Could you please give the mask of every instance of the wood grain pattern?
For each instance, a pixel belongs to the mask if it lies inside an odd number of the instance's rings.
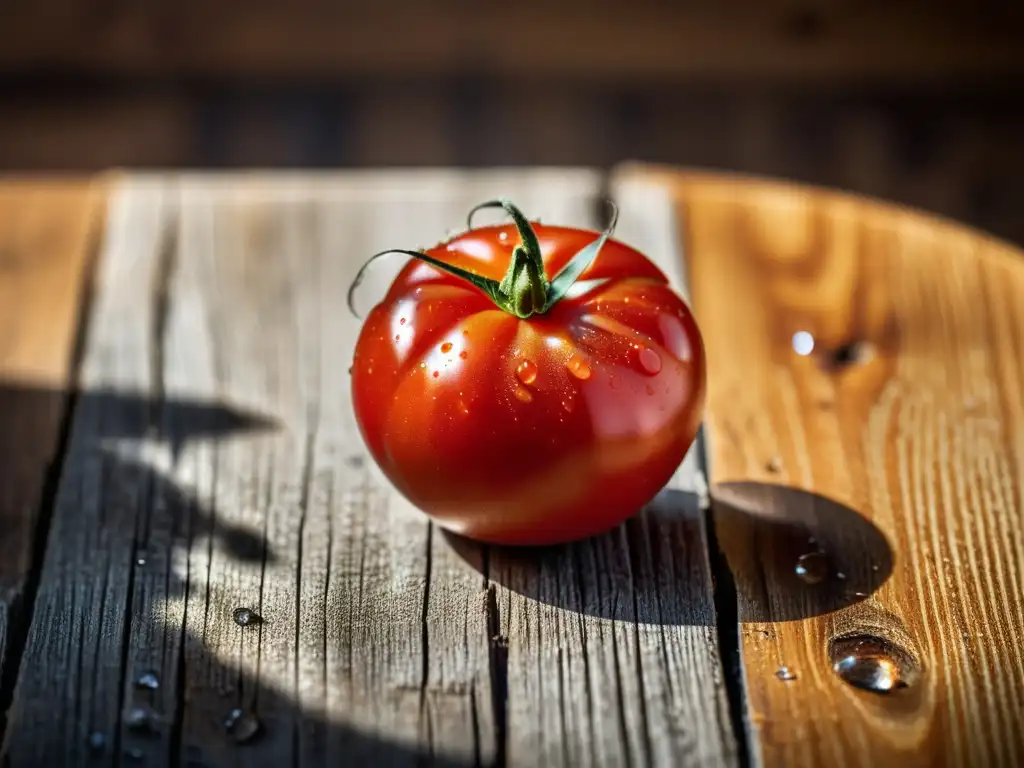
[[[705,334],[709,359],[708,437],[716,529],[737,582],[751,732],[758,758],[766,765],[1019,765],[1024,756],[1024,663],[1019,640],[1024,634],[1024,318],[1024,260],[1012,247],[944,221],[866,200],[750,180],[655,172],[645,177],[677,195],[696,309]],[[799,555],[821,550],[825,580],[811,585],[794,574]],[[793,334],[810,332],[815,350],[805,357],[794,352]],[[883,695],[877,691],[895,671],[907,686]],[[775,673],[784,664],[796,679],[780,680]]]
[[[697,478],[688,463],[675,488],[622,530],[585,544],[522,556],[445,536],[394,493],[366,458],[350,411],[347,368],[358,323],[343,306],[345,291],[365,255],[389,246],[416,246],[462,226],[467,208],[483,199],[508,193],[535,216],[578,224],[591,223],[599,178],[589,171],[355,173],[333,175],[138,177],[121,185],[114,196],[81,375],[81,384],[33,621],[4,751],[12,767],[53,763],[98,765],[142,757],[149,764],[260,764],[488,765],[676,763],[687,756],[713,765],[736,763],[721,683]],[[361,302],[381,295],[391,274],[385,263],[360,288]],[[263,619],[241,628],[232,618],[236,607],[249,607]],[[251,715],[262,723],[258,742],[240,744]],[[245,713],[230,734],[222,723],[234,707]]]
[[[38,519],[49,467],[57,458],[60,429],[68,395],[69,378],[87,269],[102,219],[103,188],[99,181],[0,181],[0,651],[0,709],[8,699],[23,628],[25,587],[30,575]]]
[[[833,1],[799,7],[787,2],[745,3],[727,9],[712,2],[669,4],[658,2],[522,2],[513,9],[458,0],[436,3],[427,9],[416,3],[355,3],[342,8],[313,4],[168,2],[100,9],[63,0],[8,5],[0,14],[0,72],[18,72],[34,67],[97,73],[199,76],[326,76],[495,74],[507,78],[584,77],[616,82],[654,78],[768,78],[790,82],[870,80],[885,84],[1020,76],[1023,66],[1017,42],[1022,20],[1018,10],[1005,3],[945,3],[942,8],[920,3],[853,5]],[[529,57],[507,44],[509,29],[531,29]]]

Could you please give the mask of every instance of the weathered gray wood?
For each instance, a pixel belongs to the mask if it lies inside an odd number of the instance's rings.
[[[147,177],[122,186],[115,196],[81,379],[84,392],[77,411],[6,751],[12,765],[111,763],[138,752],[148,764],[413,764],[430,754],[438,764],[676,764],[682,760],[731,765],[735,754],[719,672],[698,475],[688,461],[675,484],[644,513],[614,533],[577,545],[524,554],[482,547],[445,535],[399,497],[366,459],[351,414],[348,369],[358,322],[344,307],[344,293],[364,257],[385,247],[424,245],[461,226],[471,204],[501,194],[513,196],[531,216],[572,224],[592,224],[599,178],[589,171],[349,172],[323,176]],[[260,720],[259,744],[238,744],[222,723],[234,707]],[[360,291],[360,307],[381,295],[400,258],[373,272]],[[120,715],[145,706],[154,714],[146,733]],[[249,607],[263,620],[242,628],[232,618],[236,607]],[[106,747],[90,755],[89,733],[105,733]],[[137,685],[150,671],[161,683],[155,691]],[[629,234],[629,206],[623,206],[623,234]]]
[[[71,380],[81,298],[102,222],[103,185],[86,181],[22,180],[0,180],[0,740],[26,630],[33,594],[37,531],[46,527],[53,465],[59,462],[60,442]]]
[[[126,189],[111,208],[80,385],[87,392],[78,401],[29,636],[22,663],[5,745],[12,766],[85,762],[89,731],[101,732],[112,742],[117,728],[123,682],[121,671],[126,623],[141,617],[132,614],[135,540],[146,521],[147,479],[138,472],[118,470],[119,463],[136,468],[144,446],[136,439],[146,434],[150,416],[146,399],[152,387],[149,286],[155,281],[164,209],[162,196],[152,188]]]

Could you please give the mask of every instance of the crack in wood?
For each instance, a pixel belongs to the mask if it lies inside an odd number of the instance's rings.
[[[501,620],[497,598],[497,590],[494,584],[488,584],[486,594],[486,603],[487,627],[489,639],[489,667],[494,725],[496,730],[496,765],[500,768],[504,768],[507,759],[508,695],[508,640],[501,635]]]

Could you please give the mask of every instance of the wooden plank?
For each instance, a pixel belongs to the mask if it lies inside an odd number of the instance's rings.
[[[692,453],[664,492],[643,513],[611,533],[575,544],[528,555],[492,547],[488,563],[502,645],[502,664],[507,664],[507,758],[510,765],[621,765],[736,764],[736,753],[718,658],[714,608],[701,501],[703,484]],[[671,269],[675,249],[647,249],[670,222],[653,210],[646,212],[624,199],[619,235],[637,244],[668,268],[677,288],[683,275]],[[514,195],[531,211],[542,211],[546,220],[596,227],[597,198],[567,206],[565,193],[553,188]]]
[[[696,308],[708,346],[710,388],[707,425],[718,538],[736,576],[751,730],[766,765],[1018,765],[1024,757],[1024,661],[1018,640],[1024,633],[1024,464],[1024,267],[1019,250],[951,223],[868,200],[750,180],[655,173],[678,198]],[[820,549],[804,580],[796,575],[797,557]],[[796,677],[778,679],[780,665]]]
[[[103,183],[84,180],[7,180],[0,183],[0,423],[0,585],[0,719],[8,703],[24,632],[26,587],[32,569],[36,535],[40,511],[50,466],[59,459],[57,455],[85,279],[102,218]]]
[[[657,2],[522,2],[513,7],[454,0],[425,7],[417,3],[361,3],[333,9],[320,3],[301,4],[168,2],[95,9],[88,4],[51,0],[7,5],[0,14],[0,72],[65,69],[79,73],[217,76],[329,76],[494,74],[507,78],[587,77],[606,82],[658,78],[752,78],[794,82],[868,80],[883,84],[929,82],[938,85],[975,78],[1006,79],[1023,73],[1018,41],[1023,19],[1018,10],[1004,3],[968,4],[885,3],[863,6],[837,2],[798,7],[789,2],[749,3],[727,8],[712,2],[673,4]],[[508,44],[508,29],[530,29],[530,56]]]
[[[696,754],[712,765],[735,762],[724,711],[698,493],[692,472],[645,514],[615,534],[524,560],[441,534],[392,491],[364,456],[349,407],[347,364],[357,324],[340,300],[364,255],[388,246],[428,242],[461,225],[468,206],[499,193],[513,195],[534,216],[580,224],[590,221],[599,178],[588,171],[415,172],[136,179],[120,188],[114,201],[69,452],[6,750],[11,766],[110,761],[136,750],[150,765],[197,759],[211,765],[294,762],[412,764],[430,754],[436,764],[535,764],[542,758],[669,764]],[[262,723],[258,752],[236,743],[221,723],[235,706]],[[360,291],[379,297],[393,271],[382,267]],[[237,607],[251,607],[263,620],[243,628],[232,621]],[[125,716],[139,707],[153,715],[144,734]],[[103,749],[88,747],[91,733],[103,734]]]

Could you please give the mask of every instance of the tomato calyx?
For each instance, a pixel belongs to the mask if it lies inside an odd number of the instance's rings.
[[[521,242],[514,247],[508,269],[500,282],[447,263],[421,250],[389,249],[373,255],[361,267],[349,289],[348,304],[351,311],[356,314],[353,304],[354,291],[361,283],[366,269],[378,258],[388,254],[399,253],[415,258],[472,284],[491,299],[499,308],[521,319],[546,312],[563,298],[582,273],[593,263],[601,249],[614,232],[618,215],[617,207],[609,200],[612,211],[609,223],[599,237],[575,254],[553,279],[547,280],[537,235],[526,216],[508,199],[500,198],[479,204],[470,210],[467,219],[467,226],[470,231],[474,214],[485,208],[502,208],[509,214],[516,226]]]

